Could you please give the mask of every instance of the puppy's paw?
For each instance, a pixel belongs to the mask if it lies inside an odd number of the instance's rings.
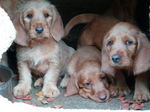
[[[43,86],[42,93],[43,91],[44,96],[49,97],[55,97],[59,96],[60,93],[57,87],[55,86],[49,85],[45,85],[47,86]]]
[[[114,97],[118,95],[118,90],[116,86],[112,85],[111,84],[109,88],[110,96],[113,97]]]
[[[142,100],[146,101],[150,100],[150,94],[149,90],[139,91],[141,90],[135,90],[134,96],[134,100],[137,101],[138,100]]]
[[[13,91],[13,95],[16,96],[24,96],[30,93],[31,87],[30,85],[26,84],[18,84],[18,85],[14,87]]]
[[[131,90],[129,88],[125,83],[124,85],[120,85],[117,87],[119,92],[119,94],[123,94],[127,95],[130,94]]]
[[[67,85],[69,81],[70,78],[68,77],[64,77],[61,82],[60,85],[60,87],[64,88],[68,86]]]
[[[44,82],[43,78],[39,78],[39,80],[38,78],[34,84],[34,87],[37,88],[41,88],[43,85],[43,80]]]

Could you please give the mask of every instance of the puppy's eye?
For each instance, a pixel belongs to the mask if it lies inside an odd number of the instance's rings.
[[[132,45],[134,43],[131,41],[126,41],[125,44],[128,45]]]
[[[99,79],[102,81],[103,81],[107,78],[105,77],[104,76]]]
[[[44,16],[46,18],[48,18],[50,15],[47,13],[45,13]]]
[[[87,85],[85,86],[91,87],[92,85],[93,84],[89,82],[84,84]]]
[[[107,43],[107,44],[111,46],[112,44],[113,46],[113,41],[112,40]]]
[[[32,14],[28,14],[26,17],[30,19],[32,19],[33,15]]]

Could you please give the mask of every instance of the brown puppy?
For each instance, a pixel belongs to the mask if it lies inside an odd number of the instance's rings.
[[[65,36],[67,36],[71,28],[76,25],[80,23],[88,23],[83,30],[78,40],[78,47],[80,46],[93,45],[93,44],[100,49],[102,48],[102,44],[104,35],[109,31],[111,27],[115,25],[115,24],[119,22],[119,20],[115,19],[116,18],[101,15],[93,14],[82,14],[78,15],[71,19],[65,27]]]
[[[116,96],[118,91],[119,90],[115,89],[113,85],[110,85],[110,82],[113,83],[113,77],[104,73],[101,72],[101,54],[99,50],[96,47],[92,46],[87,46],[79,49],[73,54],[69,61],[67,68],[66,74],[64,78],[61,83],[61,87],[66,87],[67,85],[65,96],[69,96],[77,94],[79,94],[85,98],[90,98],[95,101],[99,102],[103,102],[109,99],[110,97],[110,93],[112,96]],[[110,88],[110,92],[109,90]]]
[[[101,50],[103,45],[103,41],[104,37],[109,30],[116,24],[120,22],[120,21],[112,17],[105,16],[94,14],[83,14],[76,16],[69,21],[65,28],[65,35],[67,35],[72,27],[77,24],[82,23],[88,23],[83,30],[78,40],[78,47],[83,46],[92,45],[96,46],[99,50]],[[119,72],[116,72],[115,76],[117,80],[117,85],[120,94],[124,93],[125,94],[129,94],[130,92],[130,90],[126,84],[124,77],[124,75],[120,72],[122,71],[117,71]]]
[[[15,17],[13,21],[16,29],[17,31],[17,36],[15,42],[20,45],[18,45],[17,52],[18,67],[19,73],[19,83],[15,87],[13,91],[14,96],[21,95],[26,95],[30,92],[32,80],[31,79],[31,74],[32,72],[38,75],[44,76],[43,86],[42,90],[43,94],[47,97],[55,97],[59,95],[59,91],[56,85],[58,80],[59,74],[60,72],[64,70],[67,62],[71,55],[73,54],[74,50],[73,48],[67,46],[61,39],[64,35],[64,30],[62,21],[60,16],[56,8],[50,3],[44,0],[32,0],[34,1],[30,1],[25,4],[23,4],[21,8],[17,11],[17,15]],[[37,86],[39,85],[34,84]]]
[[[103,63],[102,67],[102,71],[103,71],[109,74],[115,74],[116,69],[126,69],[130,71],[133,71],[133,73],[136,77],[135,92],[134,96],[134,100],[143,100],[147,101],[150,99],[149,84],[149,74],[148,70],[150,67],[150,44],[145,34],[144,34],[137,28],[135,26],[125,22],[121,22],[112,27],[111,29],[106,35],[104,38],[102,50],[102,63]]]

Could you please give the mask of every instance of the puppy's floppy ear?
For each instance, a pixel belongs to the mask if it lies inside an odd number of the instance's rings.
[[[16,43],[23,46],[28,46],[28,42],[27,41],[28,37],[26,31],[25,33],[24,25],[22,20],[23,16],[22,18],[22,13],[21,12],[17,13],[17,14],[13,19],[13,23],[15,27],[15,28],[17,31],[16,39],[15,40]]]
[[[79,88],[77,83],[78,83],[76,75],[72,75],[70,78],[66,88],[66,91],[64,96],[66,97],[74,95],[79,93]]]
[[[63,23],[61,17],[59,13],[55,7],[55,6],[52,5],[52,21],[50,31],[53,37],[56,41],[60,41],[60,40],[64,35],[64,30]]]
[[[115,73],[115,69],[109,65],[109,55],[107,50],[107,46],[106,37],[104,37],[102,50],[101,54],[102,52],[101,58],[102,56],[101,63],[101,68],[102,72],[107,73],[105,74],[113,75],[113,77]]]
[[[107,75],[109,83],[113,85],[116,85],[116,82],[115,77],[114,77],[111,75]]]
[[[137,75],[143,72],[146,72],[150,67],[150,43],[148,39],[145,34],[143,34],[140,30],[136,35],[138,40],[138,44],[137,51],[135,55],[133,69],[134,74]]]

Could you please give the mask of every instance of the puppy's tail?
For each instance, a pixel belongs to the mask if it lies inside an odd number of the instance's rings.
[[[65,33],[64,37],[66,37],[71,29],[76,25],[80,23],[88,23],[92,21],[96,16],[99,16],[96,14],[82,14],[78,15],[73,18],[69,21],[65,27]]]

